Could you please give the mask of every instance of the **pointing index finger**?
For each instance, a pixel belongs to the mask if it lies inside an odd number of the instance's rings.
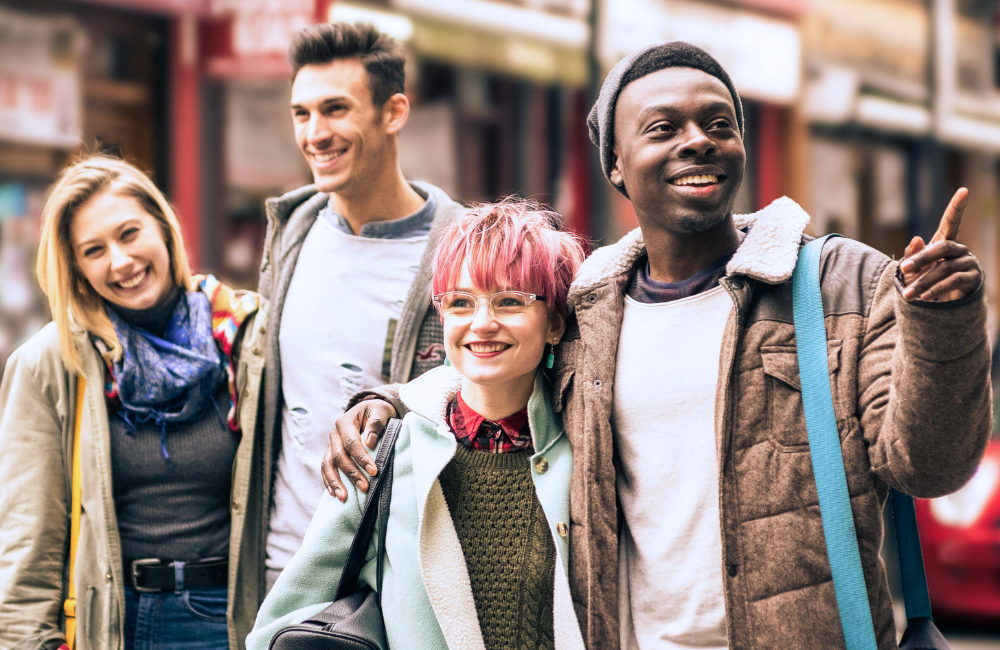
[[[954,240],[956,239],[963,213],[967,205],[969,192],[967,188],[962,187],[958,189],[952,198],[942,217],[939,227],[931,240],[931,243],[944,240]]]

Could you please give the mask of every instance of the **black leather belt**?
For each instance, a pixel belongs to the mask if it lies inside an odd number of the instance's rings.
[[[130,586],[141,592],[176,592],[223,587],[228,585],[228,558],[207,558],[188,562],[154,559],[146,559],[134,560],[131,564],[131,571],[127,573],[127,579]]]

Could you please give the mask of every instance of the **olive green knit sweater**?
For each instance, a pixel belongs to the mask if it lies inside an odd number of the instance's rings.
[[[530,452],[498,453],[472,450],[460,444],[455,457],[444,469],[439,478],[464,554],[486,650],[552,650],[554,646],[553,623],[553,597],[556,553],[549,529],[533,485],[530,468]]]

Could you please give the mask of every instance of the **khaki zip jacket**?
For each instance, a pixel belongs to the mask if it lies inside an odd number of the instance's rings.
[[[63,606],[69,579],[76,581],[77,650],[124,649],[124,578],[112,486],[109,424],[104,392],[104,364],[85,331],[76,332],[75,343],[87,379],[81,423],[82,512],[74,576],[68,576],[74,420],[78,375],[63,366],[55,324],[51,322],[9,358],[0,389],[0,650],[53,650],[63,643]],[[234,465],[232,486],[228,621],[231,650],[239,650],[252,627],[260,599],[256,590],[262,548],[258,535],[247,534],[266,526],[267,505],[261,497],[263,484],[271,472],[263,466],[257,415],[263,377],[266,310],[264,306],[245,321],[236,375],[242,438]]]
[[[720,524],[729,649],[844,648],[832,582],[805,428],[794,333],[790,281],[809,216],[787,197],[757,213],[736,218],[737,227],[748,230],[721,282],[734,304],[724,335],[717,383],[715,425],[719,471]],[[935,497],[958,489],[972,476],[987,445],[991,427],[990,352],[986,328],[986,309],[983,288],[964,299],[948,303],[909,303],[902,298],[895,263],[873,249],[848,239],[834,238],[823,247],[821,279],[835,410],[878,646],[883,650],[896,648],[891,599],[879,553],[882,540],[882,508],[890,486],[917,497]],[[568,297],[575,315],[557,352],[554,399],[575,452],[571,492],[570,582],[585,641],[591,650],[619,648],[618,535],[614,434],[611,424],[617,350],[627,282],[646,249],[638,229],[614,245],[598,250],[582,265]],[[669,507],[671,494],[649,494]]]

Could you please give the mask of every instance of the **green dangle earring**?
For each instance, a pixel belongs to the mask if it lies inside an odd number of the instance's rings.
[[[548,354],[546,358],[545,366],[547,369],[551,369],[554,367],[554,363],[555,359],[553,351],[554,347],[554,344],[550,344]]]

